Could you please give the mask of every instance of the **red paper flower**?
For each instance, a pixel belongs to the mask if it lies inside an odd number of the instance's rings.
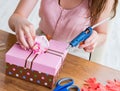
[[[84,86],[83,84],[83,88],[81,88],[81,91],[120,91],[120,81],[115,80],[113,81],[109,80],[108,82],[107,80],[107,84],[105,86],[100,83],[96,81],[96,78],[88,78],[90,79],[86,80]]]
[[[115,80],[111,81],[109,81],[111,80],[107,81],[106,87],[107,91],[120,91],[120,81]]]
[[[80,90],[83,91],[106,91],[106,89],[102,84],[97,82],[96,79],[97,78],[88,78],[90,79],[86,80],[84,85],[82,89]]]

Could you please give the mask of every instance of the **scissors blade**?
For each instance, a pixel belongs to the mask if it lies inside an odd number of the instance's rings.
[[[70,89],[75,89],[76,91],[80,91],[80,88],[79,87],[75,85],[72,85],[68,87],[66,91],[70,91]],[[63,91],[64,91],[64,90],[63,89]]]

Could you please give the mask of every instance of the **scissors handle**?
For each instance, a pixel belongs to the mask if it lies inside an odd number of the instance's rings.
[[[80,88],[79,87],[75,85],[72,85],[66,88],[62,89],[62,91],[71,91],[71,89],[74,89],[74,91],[80,91]]]
[[[69,78],[63,78],[59,80],[58,81],[56,84],[56,88],[52,91],[63,91],[63,89],[69,87],[67,86],[71,86],[74,82],[73,79]],[[68,82],[64,84],[62,85],[60,84],[64,82]]]

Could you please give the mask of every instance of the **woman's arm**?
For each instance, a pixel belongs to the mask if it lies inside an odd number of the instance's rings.
[[[29,15],[33,9],[36,4],[38,0],[20,0],[20,1],[16,9],[12,15],[9,20],[9,26],[12,30],[16,32],[16,37],[22,48],[26,49],[26,48],[28,49],[33,46],[34,42],[35,35],[35,31],[34,27],[27,19]]]
[[[20,0],[20,1],[14,13],[16,13],[22,16],[27,18],[35,6],[38,0]]]
[[[84,48],[85,51],[90,52],[94,51],[94,49],[95,47],[104,43],[106,39],[108,32],[108,22],[105,22],[105,23],[99,26],[94,29],[92,35],[87,39],[83,45],[80,45],[80,47]],[[111,0],[111,2],[108,1],[104,10],[99,18],[97,22],[99,22],[109,17],[111,17],[111,11],[113,7],[114,1],[115,0]]]

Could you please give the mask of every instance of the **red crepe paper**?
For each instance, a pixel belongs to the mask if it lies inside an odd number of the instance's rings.
[[[106,85],[102,85],[101,83],[96,81],[96,78],[89,78],[89,79],[85,81],[85,83],[81,89],[81,91],[120,91],[120,81],[115,80],[111,81],[112,80],[107,81],[107,84]]]
[[[110,81],[107,81],[107,83],[106,87],[108,91],[120,91],[120,81],[116,80],[112,81],[108,80]]]

